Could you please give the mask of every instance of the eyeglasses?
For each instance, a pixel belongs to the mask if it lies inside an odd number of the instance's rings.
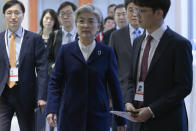
[[[147,12],[152,11],[150,10],[144,9],[135,8],[133,9],[133,13],[135,13],[141,15]]]
[[[20,11],[9,11],[5,13],[6,16],[11,17],[13,13],[16,17],[17,17],[23,13]]]
[[[74,13],[72,12],[60,12],[60,17],[64,17],[65,16],[69,17]]]

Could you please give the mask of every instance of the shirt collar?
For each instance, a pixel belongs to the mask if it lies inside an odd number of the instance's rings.
[[[79,40],[79,43],[78,41],[80,49],[85,49],[90,48],[88,49],[93,48],[91,49],[95,48],[96,44],[95,39],[90,45],[86,46]]]
[[[16,36],[21,38],[22,37],[23,29],[22,27],[18,27],[20,28],[15,32],[11,32],[8,28],[8,35],[9,37],[12,33],[16,33]]]
[[[132,27],[130,23],[129,25],[129,30],[130,34],[133,34],[135,30],[135,28],[133,28],[133,25]],[[144,29],[140,27],[137,29],[140,31],[140,35],[143,34]]]
[[[160,40],[164,33],[167,29],[167,25],[166,25],[163,23],[160,27],[150,34],[152,36],[153,38],[154,39],[158,41],[160,41]],[[149,34],[149,33],[150,32],[146,31],[146,38]]]
[[[74,29],[73,27],[72,31],[68,32],[65,30],[64,29],[63,25],[62,27],[62,31],[63,31],[65,36],[68,34],[66,33],[70,33],[73,37],[76,33],[76,27],[74,25]]]

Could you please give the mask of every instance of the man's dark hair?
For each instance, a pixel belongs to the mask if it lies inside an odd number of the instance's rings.
[[[129,3],[133,3],[135,1],[133,0],[124,0],[125,9],[127,10],[127,7]]]
[[[59,7],[57,12],[59,16],[60,13],[60,10],[67,6],[71,6],[73,11],[76,12],[74,11],[78,8],[77,7],[74,3],[67,1],[63,2]]]
[[[107,7],[107,11],[109,11],[109,7],[110,8],[114,6],[116,6],[116,4],[111,4]]]
[[[134,2],[134,4],[139,5],[137,6],[152,8],[153,12],[154,12],[159,9],[161,9],[163,12],[163,18],[165,18],[167,14],[171,4],[171,1],[169,0],[133,0]]]
[[[6,10],[11,7],[17,4],[20,5],[21,8],[23,13],[25,13],[25,8],[22,2],[21,2],[17,0],[11,0],[7,2],[6,2],[3,7],[3,14],[5,14]]]
[[[114,10],[114,14],[116,10],[120,8],[125,8],[125,5],[123,4],[120,4],[116,5],[116,6]]]
[[[104,25],[107,21],[108,20],[113,20],[114,22],[114,18],[111,16],[107,16],[104,20]]]

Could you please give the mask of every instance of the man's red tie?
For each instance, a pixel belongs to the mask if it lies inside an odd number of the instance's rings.
[[[148,35],[147,38],[147,42],[144,50],[142,59],[141,64],[141,69],[139,81],[143,81],[143,83],[145,79],[147,74],[148,68],[148,60],[150,48],[151,44],[150,46],[151,40],[154,38],[150,35]],[[137,104],[139,109],[140,108],[141,108],[143,104],[144,103],[140,101],[136,102],[139,104]]]

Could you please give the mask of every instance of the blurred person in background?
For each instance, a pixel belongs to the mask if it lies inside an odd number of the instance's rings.
[[[76,28],[74,22],[74,13],[77,8],[77,7],[74,3],[67,1],[65,1],[59,6],[58,11],[58,16],[62,24],[60,29],[55,31],[50,34],[47,44],[47,49],[49,65],[49,74],[50,74],[52,69],[54,66],[55,60],[60,48],[61,48],[62,45],[69,43],[73,41],[78,38],[77,37]]]
[[[115,17],[114,16],[114,10],[116,6],[116,4],[110,4],[107,8],[107,16]]]
[[[49,38],[50,33],[58,29],[59,29],[60,23],[59,25],[58,17],[56,13],[53,9],[47,9],[45,10],[44,10],[42,15],[41,18],[40,22],[41,30],[39,33],[42,37],[45,42],[45,43],[47,47],[47,42]]]
[[[103,28],[102,26],[101,30],[96,37],[96,41],[97,40],[100,42],[102,42],[103,38],[103,33],[111,29],[115,28],[116,25],[113,17],[109,16],[105,18],[103,24]]]
[[[102,43],[107,44],[105,45],[109,45],[110,41],[110,37],[113,31],[117,30],[127,25],[128,23],[126,11],[124,4],[120,4],[116,6],[114,10],[114,18],[116,25],[116,27],[107,31],[103,33],[103,38]]]

